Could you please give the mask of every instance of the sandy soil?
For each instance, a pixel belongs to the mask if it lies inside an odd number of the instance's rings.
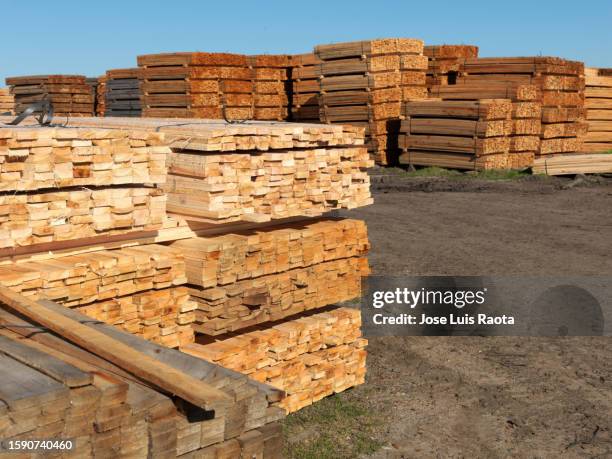
[[[385,444],[371,458],[454,457],[612,457],[612,338],[565,338],[387,337],[370,340],[367,383],[340,396],[355,401],[384,416],[376,425],[375,437]],[[376,274],[452,275],[515,274],[566,275],[612,274],[612,181],[601,178],[597,181],[524,178],[516,181],[492,181],[374,176],[375,204],[343,215],[367,220],[372,246],[370,261]]]

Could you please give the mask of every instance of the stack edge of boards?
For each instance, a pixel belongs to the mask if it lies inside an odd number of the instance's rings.
[[[86,358],[74,360],[69,337],[37,341],[19,333],[19,327],[1,334],[11,341],[7,346],[23,345],[48,355],[53,365],[72,366],[94,379],[77,390],[57,375],[17,357],[15,378],[22,374],[40,381],[42,393],[50,387],[59,395],[39,395],[50,404],[30,409],[31,403],[14,403],[8,383],[0,394],[5,438],[33,438],[47,433],[60,436],[94,420],[93,429],[78,438],[84,452],[145,451],[179,456],[205,453],[256,454],[273,457],[282,450],[276,420],[327,396],[364,382],[367,342],[361,337],[359,312],[333,305],[360,296],[361,276],[369,274],[367,229],[362,221],[329,217],[332,210],[354,208],[372,203],[366,169],[371,167],[362,129],[351,126],[265,123],[235,125],[213,120],[183,120],[107,117],[72,118],[62,128],[41,128],[28,119],[20,128],[0,126],[0,153],[12,159],[3,163],[1,198],[10,212],[0,226],[0,289],[35,304],[52,305],[55,311],[126,341],[147,354],[169,356],[166,362],[188,358],[203,368],[197,378],[229,395],[233,403],[217,416],[201,415],[198,420],[164,393],[127,377],[122,366],[109,370],[85,344],[75,343]],[[166,407],[158,409],[143,402],[153,398]],[[244,353],[250,356],[244,365],[236,363]],[[193,373],[193,363],[181,369]],[[88,408],[76,412],[75,403]],[[46,415],[56,406],[58,415]],[[9,306],[2,313],[14,313]]]

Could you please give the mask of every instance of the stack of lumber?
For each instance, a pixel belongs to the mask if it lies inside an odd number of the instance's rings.
[[[317,216],[334,209],[359,207],[371,203],[366,169],[370,163],[365,147],[351,148],[313,149],[298,149],[280,152],[264,152],[204,155],[188,150],[176,151],[170,156],[168,180],[164,188],[168,195],[168,211],[175,215],[215,222],[226,222],[243,220],[260,222],[296,216]]]
[[[246,328],[253,325],[277,320],[306,311],[355,298],[360,295],[361,276],[368,274],[367,254],[369,246],[365,224],[357,220],[326,220],[305,221],[219,236],[188,239],[173,242],[171,247],[181,249],[185,258],[187,276],[192,297],[196,304],[194,329],[198,332],[209,335],[218,335]]]
[[[132,119],[104,118],[81,118],[70,122],[68,126],[96,126],[144,129],[163,132],[173,151],[169,156],[169,174],[164,188],[168,196],[168,212],[190,219],[219,223],[245,220],[260,222],[296,216],[317,216],[331,210],[364,206],[372,203],[367,170],[372,164],[363,145],[363,130],[352,126],[261,122],[229,124],[225,122],[209,120]]]
[[[95,114],[100,117],[105,116],[106,108],[106,87],[107,79],[106,74],[102,76],[98,77],[98,80],[96,96],[96,110]]]
[[[186,287],[178,287],[186,283],[185,266],[181,252],[160,245],[146,245],[114,250],[105,250],[38,261],[15,263],[0,267],[0,285],[36,300],[41,299],[52,300],[64,306],[73,308],[92,318],[117,326],[129,332],[170,347],[175,347],[193,341],[193,330],[190,325],[194,318],[195,304],[189,300],[189,294]]]
[[[105,116],[132,116],[141,117],[141,100],[140,83],[139,79],[140,75],[140,71],[137,67],[130,69],[119,69],[109,70],[106,72],[105,93]]]
[[[253,87],[253,114],[252,119],[257,120],[270,120],[281,121],[289,119],[289,78],[290,56],[286,55],[257,55],[253,56],[248,56],[248,65],[252,75]]]
[[[289,116],[289,55],[266,55],[248,56],[236,54],[195,52],[146,55],[138,56],[138,64],[142,71],[143,115],[147,117],[173,117],[239,120],[287,120]]]
[[[534,174],[559,175],[592,174],[612,174],[612,154],[608,153],[587,153],[589,154],[580,153],[578,154],[569,154],[547,155],[536,158],[532,170]]]
[[[584,121],[584,67],[582,63],[554,57],[509,57],[507,58],[466,58],[462,61],[460,72],[453,85],[438,85],[431,88],[431,95],[446,100],[474,100],[482,98],[509,98],[516,104],[513,110],[515,123],[511,148],[511,164],[527,166],[534,156],[548,154],[578,151],[586,128]]]
[[[132,231],[159,229],[164,222],[166,195],[158,186],[165,182],[165,159],[171,150],[164,144],[163,135],[158,133],[101,129],[90,129],[13,127],[0,125],[0,175],[2,185],[0,191],[0,247],[5,248],[105,235],[122,234]]]
[[[588,131],[584,139],[583,151],[588,152],[607,152],[612,151],[612,68],[587,68],[585,71],[585,80],[586,84],[585,95],[586,116],[588,127]]]
[[[194,343],[181,347],[182,351],[248,375],[255,380],[277,387],[286,393],[286,397],[281,401],[280,406],[290,413],[310,405],[324,397],[363,383],[365,379],[366,347],[367,341],[360,336],[361,317],[359,309],[337,308],[304,316],[293,320],[284,321],[267,328],[257,327],[253,330],[239,335],[224,336],[205,344]]]
[[[580,151],[581,138],[586,132],[586,124],[584,120],[584,94],[585,84],[583,63],[552,57],[526,57],[524,58],[504,58],[468,59],[464,62],[462,79],[468,82],[478,82],[489,85],[493,81],[509,81],[533,84],[538,88],[538,100],[542,107],[540,145],[537,151],[539,155]]]
[[[291,117],[292,121],[312,122],[319,123],[319,68],[322,62],[313,52],[308,54],[292,55],[290,60],[291,70]]]
[[[240,120],[253,118],[253,73],[248,65],[247,56],[235,54],[193,52],[195,53],[169,53],[138,56],[138,65],[141,69],[143,104],[143,117],[172,117]]]
[[[85,76],[77,75],[43,75],[39,76],[32,76],[10,77],[6,78],[6,84],[11,87],[11,92],[15,98],[15,113],[22,113],[30,104],[44,100],[50,101],[54,108],[55,115],[73,117],[94,116],[94,97],[91,86],[87,82]]]
[[[338,208],[350,208],[371,203],[367,170],[370,164],[361,128],[351,126],[252,122],[232,124],[220,121],[90,117],[69,120],[64,128],[33,128],[26,125],[4,136],[7,156],[17,155],[25,165],[16,169],[29,178],[28,158],[47,153],[47,168],[66,160],[64,182],[54,179],[52,188],[37,189],[46,175],[12,185],[6,197],[34,196],[38,200],[35,215],[49,239],[18,241],[14,245],[46,242],[44,246],[26,247],[0,263],[0,301],[3,287],[39,302],[57,301],[62,314],[84,314],[96,326],[113,326],[166,347],[186,346],[194,342],[194,332],[215,336],[273,322],[360,296],[362,276],[369,273],[366,255],[369,247],[365,224],[353,220],[304,218]],[[295,395],[282,406],[293,411],[320,397],[359,383],[363,378],[364,342],[340,344],[333,349],[314,349],[298,361],[283,362],[287,370],[283,387],[291,387]],[[114,202],[109,194],[144,189],[166,198],[154,166],[155,155],[168,156],[173,169],[169,179],[184,184],[182,189],[166,187],[173,196],[176,213],[188,221],[192,239],[172,243],[171,247],[141,244],[158,242],[156,230],[167,228],[162,205],[158,225],[133,226],[130,213],[140,210],[120,196]],[[245,393],[236,393],[236,406],[225,415],[225,431],[219,434],[219,426],[200,427],[178,422],[177,446],[178,451],[189,452],[201,447],[202,435],[241,446],[240,436],[266,423],[281,399],[245,399]],[[113,185],[74,181],[76,177],[94,181],[94,172],[75,173],[75,168],[90,161],[92,150],[104,165],[98,168],[114,171],[116,163],[130,162],[139,173]],[[105,211],[82,211],[87,196],[70,196],[69,202],[58,204],[57,198],[43,200],[44,193],[94,193],[93,202]],[[72,221],[61,216],[65,208],[78,213],[81,227],[72,231]],[[49,233],[69,221],[65,245]],[[114,231],[88,232],[88,225],[115,225]],[[313,381],[302,390],[297,380],[309,377]],[[182,229],[166,240],[186,237]],[[22,236],[39,236],[36,226],[26,225],[35,234]],[[298,369],[301,364],[311,367],[312,373]],[[246,441],[243,451],[256,447]],[[131,163],[146,162],[142,170]],[[82,163],[71,153],[84,155]],[[95,234],[105,240],[86,239]]]
[[[461,65],[466,58],[477,58],[479,49],[477,46],[469,45],[433,45],[425,46],[423,54],[428,57],[427,80],[427,86],[430,91],[433,86],[442,85],[455,84],[457,76],[461,69]]]
[[[368,150],[378,164],[394,164],[397,160],[397,137],[402,100],[410,98],[423,98],[427,96],[426,83],[427,57],[423,56],[423,42],[418,39],[385,39],[315,46],[315,54],[323,62],[318,66],[320,81],[320,120],[326,123],[348,123],[366,128]]]
[[[512,131],[512,103],[506,99],[485,99],[477,101],[443,101],[438,98],[406,102],[403,107],[403,119],[401,123],[399,142],[403,152],[400,157],[400,164],[427,166],[434,166],[473,170],[500,169],[507,168],[508,154],[510,145],[510,135]]]
[[[483,98],[504,98],[512,101],[512,129],[506,166],[497,165],[497,167],[522,169],[530,166],[540,147],[541,115],[542,110],[539,98],[540,92],[538,86],[520,81],[510,81],[490,79],[471,79],[460,73],[454,84],[445,84],[435,85],[430,88],[430,94],[446,101],[477,101]],[[463,62],[470,60],[465,58]]]
[[[14,114],[14,98],[9,89],[10,88],[0,88],[0,114],[7,114],[11,115]]]
[[[283,396],[281,391],[249,379],[239,373],[180,352],[162,347],[90,320],[75,312],[51,303],[35,303],[13,294],[2,293],[2,301],[11,305],[0,308],[0,357],[5,371],[0,379],[0,433],[4,440],[61,438],[73,440],[76,448],[66,455],[80,457],[281,457],[282,433],[277,421],[283,417],[283,409],[276,407]]]

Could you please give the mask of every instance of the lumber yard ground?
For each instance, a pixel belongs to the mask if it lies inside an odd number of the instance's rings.
[[[417,337],[388,337],[369,340],[367,384],[322,401],[286,418],[287,457],[303,458],[535,457],[612,457],[612,340],[608,337],[595,338]],[[553,178],[503,174],[457,175],[440,171],[411,173],[381,168],[372,174],[375,205],[351,211],[349,217],[366,219],[372,247],[369,260],[375,273],[394,275],[612,275],[612,178],[600,177]]]

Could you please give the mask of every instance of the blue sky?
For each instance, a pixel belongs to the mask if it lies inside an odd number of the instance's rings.
[[[245,53],[298,53],[311,51],[316,44],[384,37],[404,37],[421,38],[428,44],[477,44],[483,56],[551,55],[585,61],[588,66],[612,67],[612,1],[555,1],[491,0],[487,1],[445,0],[393,1],[380,0],[360,1],[305,0],[291,1],[177,1],[120,1],[110,0],[94,1],[30,0],[29,2],[3,1],[1,5],[0,66],[0,87],[7,76],[52,73],[73,73],[97,76],[112,68],[133,67],[139,54],[184,51],[209,51]]]

